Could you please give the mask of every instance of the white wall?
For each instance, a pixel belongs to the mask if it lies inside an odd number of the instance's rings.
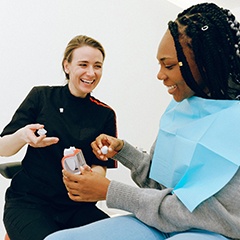
[[[61,61],[65,47],[71,38],[79,34],[85,34],[93,37],[100,41],[105,48],[107,56],[104,66],[104,73],[101,83],[94,92],[94,96],[109,104],[117,111],[119,137],[126,139],[134,145],[149,149],[157,133],[159,118],[170,99],[165,89],[160,82],[156,80],[158,65],[156,58],[156,53],[159,41],[166,28],[169,19],[174,19],[179,8],[164,0],[90,0],[86,1],[80,0],[44,0],[40,1],[26,0],[0,0],[0,21],[1,25],[0,54],[1,83],[0,92],[0,106],[1,110],[0,121],[0,130],[6,125],[22,100],[34,85],[56,85],[64,83],[64,75],[61,69]],[[120,166],[118,170],[111,170],[108,175],[110,179],[115,179],[132,184],[127,170]],[[4,192],[10,181],[0,177],[0,216],[4,203]],[[1,162],[13,161],[22,157],[24,150],[9,159],[1,158]],[[1,220],[0,223],[0,236],[3,236],[5,231]]]

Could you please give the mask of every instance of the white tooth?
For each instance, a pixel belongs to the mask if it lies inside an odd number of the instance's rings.
[[[88,84],[92,84],[94,80],[90,81],[82,79],[83,82]]]
[[[176,87],[176,85],[171,85],[173,86],[169,86],[168,89],[172,89]]]

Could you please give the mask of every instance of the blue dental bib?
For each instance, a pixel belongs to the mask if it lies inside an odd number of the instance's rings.
[[[239,125],[240,121],[240,102],[236,100],[215,100],[199,98],[194,96],[181,102],[171,101],[160,121],[160,127],[153,157],[150,173],[150,177],[156,181],[169,188],[173,188],[173,192],[188,209],[192,211],[202,202],[216,193],[224,187],[229,182],[236,172],[240,164],[240,129]]]

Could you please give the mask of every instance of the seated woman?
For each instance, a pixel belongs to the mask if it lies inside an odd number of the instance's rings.
[[[2,131],[0,141],[0,156],[11,156],[20,150],[24,145],[28,145],[26,153],[22,162],[22,169],[13,178],[11,184],[6,193],[6,202],[4,212],[4,224],[11,240],[41,240],[49,234],[59,230],[80,226],[109,217],[96,206],[96,202],[79,202],[73,201],[69,198],[65,187],[62,181],[62,166],[61,162],[64,150],[72,146],[82,150],[87,163],[91,167],[92,171],[104,177],[107,167],[115,167],[115,161],[103,162],[98,160],[92,152],[90,144],[100,133],[116,135],[116,119],[115,112],[110,107],[91,95],[92,90],[96,88],[100,81],[102,74],[105,52],[101,44],[88,36],[81,35],[73,38],[66,47],[62,64],[68,83],[63,86],[44,86],[34,87],[17,110],[9,124]]]
[[[240,26],[231,12],[210,3],[203,3],[189,8],[180,13],[175,21],[169,22],[168,29],[161,40],[157,54],[157,59],[160,65],[160,69],[157,76],[167,88],[173,99],[161,119],[157,141],[153,146],[150,154],[141,153],[127,142],[108,135],[102,134],[92,143],[93,151],[99,159],[105,160],[112,157],[119,161],[131,170],[132,177],[139,187],[131,186],[115,181],[111,181],[86,169],[82,169],[82,175],[75,175],[64,171],[64,182],[71,199],[76,202],[106,199],[108,207],[122,209],[130,212],[134,215],[116,217],[100,221],[82,227],[60,231],[49,236],[44,240],[91,240],[95,239],[114,240],[161,240],[165,239],[178,240],[207,240],[240,239],[240,190],[239,152],[240,92]],[[108,153],[104,155],[100,150],[103,145],[108,146]]]

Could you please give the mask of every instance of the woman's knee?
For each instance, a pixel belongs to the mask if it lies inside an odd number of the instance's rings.
[[[221,235],[216,233],[203,230],[196,229],[188,231],[178,233],[170,234],[173,236],[167,239],[172,240],[193,240],[191,239],[198,240],[226,240],[228,239]]]

